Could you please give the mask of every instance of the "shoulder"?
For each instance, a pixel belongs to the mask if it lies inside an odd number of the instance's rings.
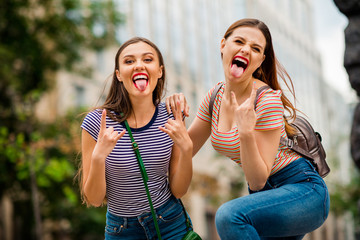
[[[101,121],[102,110],[100,109],[97,109],[93,110],[88,113],[87,114],[84,119],[84,122],[96,122]]]
[[[284,110],[284,106],[281,99],[282,94],[282,90],[274,90],[270,88],[269,88],[260,92],[257,99],[255,107],[257,115],[259,116],[268,114],[272,114],[277,113],[282,116]]]
[[[158,112],[158,117],[165,119],[174,118],[172,113],[169,114],[167,111],[166,104],[163,102],[162,102],[157,106]]]
[[[222,89],[224,89],[225,85],[225,83],[221,81],[222,82],[219,82],[211,88],[208,92],[209,94],[213,94],[214,93],[215,95],[214,91],[217,92],[221,90]]]
[[[282,91],[280,90],[274,90],[270,88],[269,88],[262,90],[259,94],[257,100],[257,104],[265,102],[271,102],[278,103],[282,104],[281,98],[282,94]]]

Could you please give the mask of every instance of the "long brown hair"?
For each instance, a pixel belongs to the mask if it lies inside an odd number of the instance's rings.
[[[159,59],[159,65],[163,67],[162,73],[162,77],[158,81],[153,93],[153,102],[156,107],[160,103],[163,96],[165,84],[166,74],[164,62],[163,57],[160,51],[156,45],[148,39],[140,37],[133,37],[122,44],[118,50],[115,57],[115,65],[110,89],[104,104],[96,108],[101,109],[106,109],[107,113],[112,119],[116,121],[121,122],[128,118],[131,113],[132,109],[130,100],[129,95],[122,82],[119,81],[116,75],[116,70],[120,71],[119,70],[119,57],[123,50],[128,46],[139,42],[143,42],[151,46],[156,52]],[[121,114],[112,114],[111,111],[118,113],[123,113]]]
[[[253,73],[253,77],[260,80],[268,85],[275,90],[282,90],[278,80],[278,76],[282,79],[292,95],[293,95],[295,101],[295,95],[294,86],[290,76],[285,69],[280,63],[276,57],[273,47],[271,34],[266,24],[261,21],[257,19],[246,18],[237,21],[232,24],[227,30],[224,35],[224,40],[231,36],[235,29],[242,27],[253,27],[259,29],[263,34],[266,40],[266,44],[264,52],[265,59],[259,68]],[[292,120],[296,118],[296,112],[297,110],[288,98],[287,98],[284,93],[281,96],[281,100],[284,106],[284,108],[289,114],[286,119]],[[286,132],[290,135],[294,134],[295,130],[285,121],[285,126]]]

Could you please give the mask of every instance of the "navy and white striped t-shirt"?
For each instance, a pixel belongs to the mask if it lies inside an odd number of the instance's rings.
[[[149,212],[150,209],[145,189],[138,164],[136,156],[132,147],[130,138],[127,131],[125,135],[119,140],[113,150],[106,159],[105,165],[106,185],[106,191],[108,203],[108,211],[113,214],[120,216],[127,217],[137,216],[144,212]],[[146,126],[135,129],[131,128],[133,136],[139,147],[139,150],[149,178],[148,186],[154,208],[159,207],[169,199],[171,193],[168,182],[168,175],[169,163],[172,151],[173,142],[167,134],[159,130],[159,126],[163,126],[169,118],[173,118],[172,114],[168,114],[164,103],[160,103],[156,109],[154,115],[151,120]],[[85,130],[97,141],[98,134],[100,129],[101,115],[101,111],[96,110],[89,113],[85,118],[81,126]],[[113,126],[114,130],[120,132],[125,129],[125,125],[117,122],[106,116],[107,127]]]

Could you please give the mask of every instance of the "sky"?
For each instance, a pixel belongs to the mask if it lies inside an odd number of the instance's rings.
[[[346,71],[343,64],[345,44],[344,35],[344,30],[348,23],[347,17],[340,12],[332,0],[316,0],[314,3],[315,30],[316,40],[316,44],[320,52],[321,56],[324,77],[327,82],[343,95],[347,102],[352,102],[356,99],[355,91],[351,88]]]

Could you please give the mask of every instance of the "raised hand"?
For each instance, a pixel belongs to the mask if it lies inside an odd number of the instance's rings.
[[[172,113],[171,112],[172,107],[175,107],[177,102],[179,101],[180,103],[180,109],[184,114],[187,117],[189,117],[189,106],[183,93],[176,93],[172,95],[167,97],[165,101],[167,110],[168,113]]]
[[[256,91],[255,84],[254,82],[251,93],[249,98],[244,101],[241,105],[238,104],[235,93],[231,91],[231,102],[235,115],[235,121],[237,125],[239,133],[239,134],[246,133],[253,131],[255,127],[257,118],[256,115],[254,108],[254,103],[256,96]]]
[[[102,113],[101,120],[101,124],[99,133],[96,145],[95,146],[93,154],[96,154],[105,158],[111,153],[117,142],[125,133],[125,129],[120,133],[119,133],[113,129],[113,127],[106,128],[106,110],[104,109]]]
[[[174,116],[175,120],[171,119],[168,119],[168,121],[165,125],[164,127],[159,127],[160,130],[168,134],[170,137],[174,142],[180,149],[181,150],[186,151],[190,149],[191,148],[192,150],[192,142],[188,134],[184,121],[182,120],[182,116],[181,105],[180,101],[176,101],[176,107],[175,105],[171,105],[171,110]]]

